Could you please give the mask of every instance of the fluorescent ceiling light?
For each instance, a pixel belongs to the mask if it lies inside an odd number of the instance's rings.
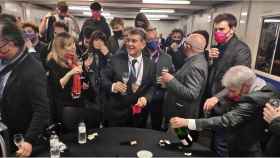
[[[168,15],[146,15],[148,19],[149,18],[168,18]]]
[[[156,18],[148,18],[149,21],[160,21],[162,19]]]
[[[190,4],[192,3],[188,0],[144,0],[141,2],[145,3],[149,3],[164,4]]]
[[[247,16],[248,13],[247,12],[243,12],[242,11],[241,16]]]
[[[153,9],[143,9],[143,7],[140,11],[140,12],[147,13],[173,13],[176,11],[173,9],[157,9],[159,10]]]
[[[110,17],[112,15],[109,13],[104,12],[100,14],[103,15],[105,17]],[[93,14],[90,12],[83,12],[83,15],[90,16]]]
[[[280,23],[280,19],[266,19],[265,18],[264,23]]]
[[[69,6],[70,11],[71,10],[75,10],[86,11],[90,11],[90,10],[89,6]]]

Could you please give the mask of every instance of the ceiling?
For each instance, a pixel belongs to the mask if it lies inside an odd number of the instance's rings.
[[[104,9],[104,14],[110,18],[115,17],[121,17],[125,19],[134,19],[136,15],[140,10],[141,8],[150,9],[166,9],[170,9],[174,10],[174,13],[144,13],[150,15],[151,15],[150,19],[173,20],[177,20],[184,16],[187,16],[195,12],[204,10],[212,7],[218,5],[231,3],[235,0],[229,1],[230,0],[225,1],[217,0],[190,0],[192,4],[165,4],[147,3],[143,3],[142,0],[94,0],[101,3]],[[82,17],[87,16],[85,12],[89,12],[89,4],[93,1],[89,0],[65,0],[69,6],[83,6],[83,8],[88,9],[88,11],[84,10],[70,9],[70,13],[76,16]],[[48,8],[55,9],[56,4],[58,0],[13,0],[15,1],[32,3],[33,4]],[[163,0],[157,0],[154,2],[165,1]],[[186,1],[184,0],[176,0],[179,1]],[[168,0],[171,1],[177,1],[175,0]],[[148,0],[149,3],[152,0]],[[86,13],[89,14],[91,13]]]

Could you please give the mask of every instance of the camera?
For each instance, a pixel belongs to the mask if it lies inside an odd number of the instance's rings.
[[[270,99],[269,98],[269,102],[274,108],[278,108],[280,105],[280,99],[274,98]]]

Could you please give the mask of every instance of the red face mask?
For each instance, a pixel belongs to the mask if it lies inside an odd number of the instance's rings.
[[[92,18],[98,21],[102,20],[101,19],[101,15],[100,11],[92,11]]]
[[[241,101],[240,100],[241,97],[239,96],[235,96],[233,97],[229,97],[229,99],[235,102]]]
[[[215,42],[216,40],[217,44],[224,44],[226,41],[228,37],[227,37],[229,33],[230,32],[226,33],[225,33],[221,31],[216,31],[214,34]]]

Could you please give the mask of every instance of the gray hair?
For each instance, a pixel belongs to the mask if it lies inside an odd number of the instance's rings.
[[[255,81],[256,77],[256,75],[253,70],[248,67],[242,65],[239,65],[232,67],[227,71],[223,77],[222,82],[222,84],[223,86],[228,88],[229,87],[241,88],[244,84],[251,85]]]
[[[200,34],[196,33],[189,35],[186,40],[186,44],[187,43],[192,46],[192,49],[196,52],[200,52],[204,51],[205,45],[206,45],[206,41],[204,37]]]

